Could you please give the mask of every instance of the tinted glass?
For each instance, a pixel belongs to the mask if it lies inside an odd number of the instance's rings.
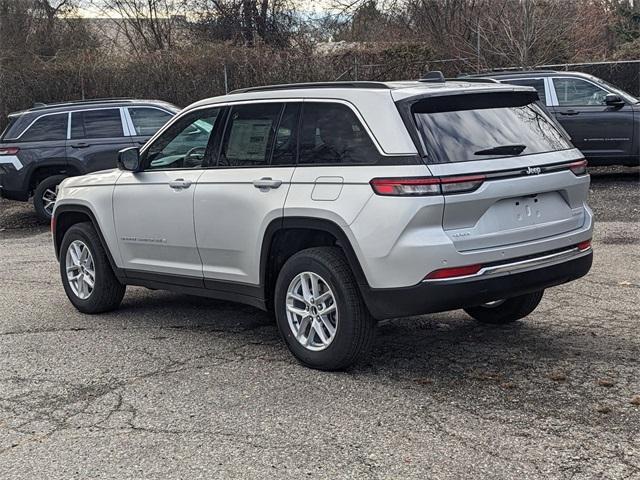
[[[417,103],[412,107],[417,127],[430,153],[429,161],[440,163],[484,160],[488,159],[546,152],[572,148],[571,144],[563,135],[544,111],[536,103],[532,95],[524,94],[475,94],[437,97]]]
[[[86,138],[110,138],[123,136],[123,131],[121,117],[119,109],[103,109],[77,112],[72,112],[71,139]]]
[[[129,108],[128,111],[134,126],[136,135],[143,136],[150,136],[156,133],[172,116],[165,111],[154,108],[146,108],[141,107],[137,108]]]
[[[553,81],[555,90],[558,100],[560,106],[602,106],[606,105],[605,97],[609,92],[589,82],[580,79],[570,78],[554,78]]]
[[[535,88],[538,92],[539,98],[542,102],[546,104],[546,91],[545,86],[544,79],[515,79],[513,80],[507,80],[506,83],[523,86],[527,86]]]
[[[283,113],[276,133],[271,164],[274,165],[295,165],[297,153],[297,136],[299,113],[301,108],[301,104],[293,103],[287,103]]]
[[[172,125],[153,142],[147,151],[146,170],[176,168],[200,168],[208,163],[213,150],[212,146],[208,149],[210,138],[215,129],[220,110],[218,107],[212,109],[200,110],[187,114]]]
[[[359,120],[350,108],[342,104],[309,102],[304,104],[300,144],[299,164],[368,164],[375,163],[379,156],[375,147]]]
[[[68,118],[68,114],[62,113],[63,114],[48,115],[40,118],[34,122],[28,130],[21,135],[18,141],[22,142],[35,141],[42,141],[65,140],[67,136]]]
[[[225,131],[223,146],[217,166],[259,166],[268,164],[273,142],[276,127],[282,111],[283,105],[274,103],[262,103],[258,104],[243,105],[232,107]]]

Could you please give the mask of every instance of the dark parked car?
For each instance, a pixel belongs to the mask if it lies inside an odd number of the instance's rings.
[[[179,110],[176,106],[165,102],[150,100],[118,99],[100,99],[38,106],[27,110],[10,114],[8,125],[0,137],[0,194],[5,198],[27,202],[33,195],[35,211],[42,220],[48,220],[51,216],[56,197],[57,186],[64,178],[116,167],[118,150],[128,147],[142,145]]]
[[[617,164],[636,166],[640,164],[640,107],[639,100],[626,92],[596,77],[579,72],[539,71],[524,71],[495,72],[469,76],[489,78],[504,83],[534,87],[538,92],[540,99],[569,134],[574,145],[579,148],[592,165],[608,165]]]

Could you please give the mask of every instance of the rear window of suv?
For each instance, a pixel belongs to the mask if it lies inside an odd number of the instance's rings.
[[[421,138],[428,151],[428,161],[432,163],[443,163],[485,160],[513,156],[534,154],[573,148],[570,142],[552,120],[536,102],[535,94],[523,93],[489,93],[434,97],[418,101],[412,105],[412,113]]]

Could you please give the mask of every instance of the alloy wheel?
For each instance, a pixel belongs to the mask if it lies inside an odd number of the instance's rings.
[[[53,190],[51,188],[47,188],[42,195],[43,204],[43,208],[48,215],[52,216],[57,196],[57,190],[58,188],[56,184]]]
[[[313,272],[302,272],[292,280],[287,290],[286,307],[286,313],[289,326],[297,341],[308,350],[319,351],[326,349],[331,343],[335,337],[338,326],[338,307],[335,296],[327,282],[319,275]]]
[[[86,299],[92,294],[95,284],[95,264],[91,253],[87,245],[80,240],[74,240],[68,247],[66,255],[66,269],[68,282],[71,289],[76,296],[80,299]]]

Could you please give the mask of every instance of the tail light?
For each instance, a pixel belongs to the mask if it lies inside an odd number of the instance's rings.
[[[478,189],[485,179],[484,175],[474,175],[472,176],[432,177],[390,178],[378,178],[371,180],[370,184],[376,194],[384,196],[422,196],[469,192]]]
[[[588,160],[585,159],[569,164],[569,169],[577,176],[585,175],[587,172],[587,161]]]
[[[20,148],[16,147],[0,147],[0,156],[5,155],[14,155],[18,153]]]

